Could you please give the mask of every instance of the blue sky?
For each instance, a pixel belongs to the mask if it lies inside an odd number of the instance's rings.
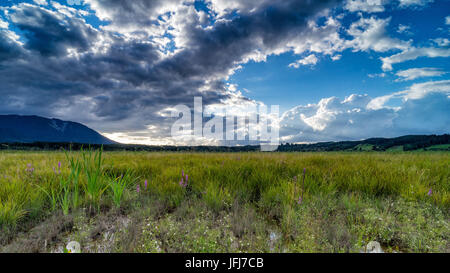
[[[105,0],[58,1],[34,0],[23,1],[13,0],[0,3],[0,80],[4,83],[0,88],[3,99],[0,103],[0,114],[38,115],[82,122],[115,140],[130,143],[161,144],[184,144],[170,138],[170,127],[174,120],[168,117],[168,111],[178,104],[193,105],[193,96],[202,96],[205,105],[224,106],[279,105],[281,112],[279,121],[281,138],[287,142],[308,142],[359,139],[373,137],[390,137],[409,134],[450,133],[450,0],[347,0],[341,1],[265,0],[256,2],[240,0],[164,0],[143,1]]]
[[[278,56],[270,56],[266,62],[251,62],[244,65],[242,69],[233,75],[230,81],[249,91],[247,95],[255,99],[264,101],[269,104],[279,104],[284,111],[301,104],[314,103],[324,97],[335,96],[343,98],[353,93],[364,93],[373,96],[381,96],[405,89],[415,82],[422,82],[423,78],[410,81],[395,82],[398,78],[394,71],[382,77],[372,77],[368,76],[382,73],[380,57],[392,55],[392,52],[383,53],[373,52],[353,52],[349,48],[342,53],[342,58],[337,62],[323,56],[315,66],[305,66],[298,69],[293,69],[287,66],[299,57],[289,52]],[[415,45],[426,45],[430,43],[430,39],[434,39],[438,37],[449,37],[449,29],[445,25],[445,17],[450,14],[450,1],[437,1],[423,7],[387,10],[376,14],[376,18],[392,18],[386,32],[393,37],[405,40],[412,40]],[[438,68],[444,71],[450,71],[450,62],[448,57],[436,58],[421,58],[396,65],[396,70],[404,70],[416,67],[431,67]],[[348,27],[359,15],[347,14],[344,21],[343,26]],[[398,25],[404,25],[409,27],[408,33],[398,33]],[[430,77],[427,79],[450,79],[449,74],[437,77]]]

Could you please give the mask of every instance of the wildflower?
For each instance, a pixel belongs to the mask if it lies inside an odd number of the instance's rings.
[[[140,191],[140,188],[139,183],[136,188],[136,191],[139,195]]]
[[[302,203],[303,199],[302,195],[301,197],[300,195],[299,198],[297,202],[299,205]]]
[[[148,182],[146,179],[144,183],[145,187],[145,189],[146,191],[148,186]]]
[[[431,187],[428,192],[428,196],[432,196],[433,192]]]
[[[29,163],[28,165],[27,163],[27,167],[26,171],[30,173],[31,175],[34,171],[34,167],[31,166],[33,165]]]
[[[182,171],[182,174],[181,179],[179,183],[180,186],[183,187],[187,187],[188,183],[188,177],[187,173],[185,176],[183,169]]]
[[[61,162],[58,162],[58,170],[55,169],[55,167],[53,167],[53,170],[56,175],[59,174],[61,174]]]

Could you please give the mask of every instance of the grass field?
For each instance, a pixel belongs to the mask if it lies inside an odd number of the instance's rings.
[[[81,242],[83,252],[360,252],[369,241],[378,240],[386,252],[450,252],[450,152],[400,152],[390,153],[360,152],[324,153],[191,153],[99,152],[16,152],[2,151],[0,155],[0,252],[59,252],[70,239]]]

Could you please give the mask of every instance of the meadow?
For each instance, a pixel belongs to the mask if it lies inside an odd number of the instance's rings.
[[[0,252],[61,252],[68,241],[75,240],[81,243],[83,252],[361,252],[369,241],[379,241],[386,252],[450,252],[450,152],[339,152],[317,153],[191,153],[107,152],[87,150],[72,152],[36,152],[2,151],[0,157]]]

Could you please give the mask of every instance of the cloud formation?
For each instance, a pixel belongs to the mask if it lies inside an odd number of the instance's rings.
[[[285,44],[307,28],[308,20],[326,9],[334,6],[339,1],[271,1],[261,2],[256,6],[245,5],[239,1],[233,6],[232,1],[210,1],[210,15],[216,17],[213,25],[205,25],[204,19],[191,1],[118,1],[88,0],[87,5],[93,14],[107,23],[96,28],[84,19],[88,10],[65,6],[55,2],[49,4],[39,1],[40,6],[23,3],[4,8],[8,20],[20,34],[20,39],[2,23],[1,36],[0,73],[2,100],[0,104],[0,113],[17,112],[70,119],[85,123],[105,133],[119,132],[125,126],[128,131],[147,130],[149,125],[156,124],[162,129],[154,137],[167,137],[170,120],[157,114],[161,109],[181,103],[192,106],[193,96],[202,96],[205,104],[218,103],[234,96],[244,101],[248,99],[229,90],[223,81],[244,63],[253,60],[259,61],[283,48]],[[227,18],[238,9],[240,16]],[[166,46],[173,42],[172,49]]]
[[[353,94],[343,100],[336,97],[324,98],[317,103],[303,106],[298,106],[284,113],[280,121],[280,133],[284,142],[308,142],[342,140],[357,140],[375,137],[392,137],[407,134],[441,134],[448,133],[450,118],[448,111],[450,104],[450,81],[439,81],[412,85],[408,90],[377,98],[371,98],[367,95]],[[402,103],[396,107],[387,106],[387,102],[394,98],[402,98]]]
[[[383,12],[385,9],[384,5],[389,2],[385,0],[348,0],[346,3],[345,8],[351,12],[363,11],[368,13]]]
[[[402,7],[418,6],[425,6],[435,1],[433,0],[399,0],[400,4],[399,6]]]
[[[441,69],[435,68],[409,68],[411,69],[402,70],[397,72],[396,75],[400,77],[402,77],[397,81],[405,81],[414,80],[418,78],[429,77],[435,77],[440,76],[446,74],[446,72],[439,70]]]
[[[315,65],[318,61],[317,57],[313,54],[310,55],[304,58],[299,60],[294,63],[289,64],[289,67],[299,68],[302,65]]]
[[[393,65],[395,64],[402,63],[407,61],[414,60],[420,57],[436,58],[437,57],[450,57],[450,48],[445,48],[423,47],[424,48],[411,47],[399,53],[387,57],[381,58],[382,62],[382,69],[385,71],[389,71],[393,70]]]
[[[82,122],[110,136],[130,139],[136,142],[154,143],[167,141],[173,121],[163,111],[178,104],[192,106],[194,96],[201,96],[205,105],[255,105],[259,103],[241,94],[238,89],[226,81],[247,62],[264,62],[268,56],[290,53],[296,56],[290,67],[313,66],[324,60],[340,61],[345,51],[385,54],[380,60],[384,71],[392,71],[394,65],[421,57],[450,57],[447,38],[435,38],[433,46],[421,46],[389,35],[390,17],[376,17],[389,8],[424,6],[432,1],[415,0],[392,2],[381,0],[316,1],[298,0],[267,0],[257,1],[231,0],[205,0],[201,8],[195,0],[85,0],[82,5],[69,6],[55,1],[35,0],[31,3],[22,3],[0,6],[0,19],[0,114],[33,114]],[[369,119],[373,127],[385,128],[393,124],[396,112],[380,103],[370,109],[375,102],[367,96],[353,95],[342,101],[336,98],[326,98],[314,105],[300,106],[284,115],[294,117],[292,126],[284,128],[286,136],[306,134],[308,141],[330,138],[336,139],[362,136],[356,125],[363,131],[377,133],[379,129],[368,129],[363,121]],[[443,75],[444,71],[425,68],[420,71],[416,68],[399,71],[396,75],[405,80],[414,80],[423,77]],[[430,90],[430,86],[423,84],[410,90]],[[384,101],[399,95],[388,95]]]

